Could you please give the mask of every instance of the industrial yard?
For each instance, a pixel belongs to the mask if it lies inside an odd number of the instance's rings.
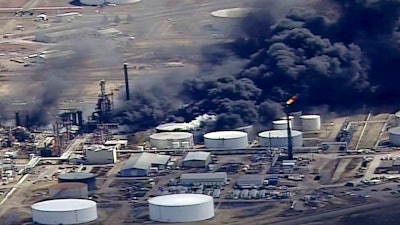
[[[290,97],[283,105],[285,116],[270,118],[270,123],[259,126],[250,125],[233,129],[208,130],[218,121],[218,115],[211,113],[196,114],[191,121],[166,121],[146,130],[132,133],[122,121],[113,119],[115,106],[136,97],[129,92],[141,85],[140,80],[154,76],[163,85],[164,80],[155,74],[178,74],[199,70],[197,66],[203,46],[231,41],[228,35],[236,20],[248,12],[240,1],[228,1],[168,0],[162,3],[156,0],[117,0],[106,2],[95,0],[67,1],[25,0],[12,1],[0,0],[0,92],[8,104],[0,110],[5,121],[0,127],[0,225],[59,224],[117,225],[121,224],[197,224],[201,225],[234,224],[282,225],[319,223],[338,224],[349,219],[349,215],[363,218],[369,216],[362,213],[397,204],[400,193],[400,113],[365,110],[361,113],[344,115],[292,110],[292,105],[296,104],[297,96]],[[51,107],[31,111],[34,105],[45,106],[50,101]],[[38,125],[42,117],[52,124]],[[45,86],[45,91],[37,91],[40,85]],[[158,113],[145,108],[153,116]]]

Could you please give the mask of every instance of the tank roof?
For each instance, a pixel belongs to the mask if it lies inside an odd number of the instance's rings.
[[[190,128],[187,123],[165,123],[167,124],[162,124],[156,127],[156,130],[165,131],[189,131],[190,129]]]
[[[273,130],[261,132],[257,135],[260,137],[265,138],[270,138],[268,137],[275,138],[284,138],[288,137],[287,131],[286,129],[284,130]],[[291,135],[292,137],[302,135],[302,132],[295,130],[291,130]]]
[[[161,133],[157,133],[150,135],[151,140],[152,139],[163,140],[172,140],[176,139],[189,138],[193,136],[191,133],[185,132],[165,132]]]
[[[96,175],[92,173],[77,172],[75,173],[67,173],[61,174],[57,177],[60,179],[67,180],[75,180],[86,179],[95,178],[96,176]]]
[[[273,121],[273,124],[287,124],[287,120],[281,119],[282,120],[277,120]]]
[[[210,196],[201,194],[171,194],[173,195],[156,196],[158,197],[150,198],[148,201],[150,204],[162,206],[185,206],[196,205],[204,203],[211,201],[214,199]]]
[[[387,131],[391,134],[400,135],[400,126],[396,127],[389,129],[389,131]]]
[[[87,184],[78,182],[69,182],[65,183],[58,183],[53,185],[48,188],[52,189],[76,189],[80,188],[87,187]]]
[[[252,9],[248,8],[230,8],[228,9],[224,9],[215,11],[210,14],[215,17],[228,18],[242,18],[247,16],[247,14],[249,14]]]
[[[303,115],[299,118],[304,119],[313,119],[320,118],[320,115]]]
[[[31,208],[35,210],[42,211],[54,212],[73,211],[80,210],[89,208],[95,206],[96,206],[96,202],[90,200],[80,199],[59,199],[55,200],[51,200],[39,202],[32,205]]]
[[[218,131],[214,132],[208,133],[204,135],[204,138],[211,139],[233,139],[245,137],[247,136],[247,133],[240,131]]]

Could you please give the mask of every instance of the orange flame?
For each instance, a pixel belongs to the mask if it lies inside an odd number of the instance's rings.
[[[286,103],[286,105],[290,105],[290,104],[294,103],[297,98],[297,96],[294,96],[290,98]]]

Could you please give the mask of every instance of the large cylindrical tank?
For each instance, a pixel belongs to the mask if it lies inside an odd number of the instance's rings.
[[[88,198],[88,188],[87,184],[83,183],[73,182],[70,182],[66,183],[61,183],[55,184],[49,187],[49,194],[50,198],[78,198],[76,199],[83,198]]]
[[[157,126],[156,129],[157,132],[188,132],[191,130],[190,126],[186,123],[166,123]]]
[[[272,122],[273,128],[275,130],[282,130],[287,129],[287,125],[288,123],[286,119],[282,119],[280,120],[276,120]],[[289,124],[290,128],[292,128],[292,123],[290,119]]]
[[[164,132],[160,133],[157,133],[150,135],[150,142],[151,146],[156,148],[159,149],[163,149],[180,148],[183,144],[181,143],[186,142],[185,146],[188,146],[188,148],[192,148],[193,146],[193,134],[186,132]]]
[[[143,0],[106,0],[108,1],[102,0],[79,0],[80,2],[81,3],[87,5],[94,5],[92,6],[101,5],[105,3],[105,2],[113,4],[130,4],[140,2]]]
[[[400,146],[400,127],[395,127],[390,129],[389,130],[389,140],[392,145],[396,146]]]
[[[399,111],[395,113],[395,124],[396,126],[400,126],[400,111]]]
[[[247,133],[239,131],[216,131],[218,132],[214,132],[208,133],[204,135],[204,139],[205,147],[208,149],[244,149],[248,147],[248,137]]]
[[[87,223],[98,219],[96,202],[88,200],[80,199],[59,199],[57,200],[50,200],[37,203],[32,205],[31,209],[33,221],[38,224],[49,225],[61,225],[78,224]]]
[[[302,131],[308,132],[309,131],[317,131],[321,130],[321,120],[319,115],[303,115],[301,116],[302,126]]]
[[[277,130],[265,131],[258,134],[260,146],[265,147],[288,147],[288,138],[287,129],[285,130]],[[295,130],[291,130],[292,141],[293,147],[302,147],[303,143],[302,132]]]
[[[148,200],[149,205],[149,209],[150,219],[154,221],[175,223],[178,222],[193,222],[206,220],[211,218],[215,216],[214,209],[214,203],[213,198],[207,195],[197,194],[173,194],[171,195],[167,195],[155,197]]]
[[[78,172],[76,173],[68,173],[60,174],[58,178],[58,182],[61,183],[65,183],[74,182],[83,183],[87,184],[89,192],[96,189],[96,174],[90,173]]]
[[[222,32],[228,34],[233,33],[234,29],[241,23],[242,19],[243,18],[247,16],[251,11],[251,9],[249,8],[231,8],[227,9],[223,9],[215,11],[211,13],[212,19],[212,29],[218,32]]]

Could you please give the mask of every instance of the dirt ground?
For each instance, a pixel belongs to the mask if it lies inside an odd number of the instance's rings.
[[[73,6],[70,4],[71,0],[41,0],[40,5],[39,3],[38,7],[64,7]]]
[[[24,6],[28,1],[29,3],[29,0],[0,0],[0,8],[16,8]]]

